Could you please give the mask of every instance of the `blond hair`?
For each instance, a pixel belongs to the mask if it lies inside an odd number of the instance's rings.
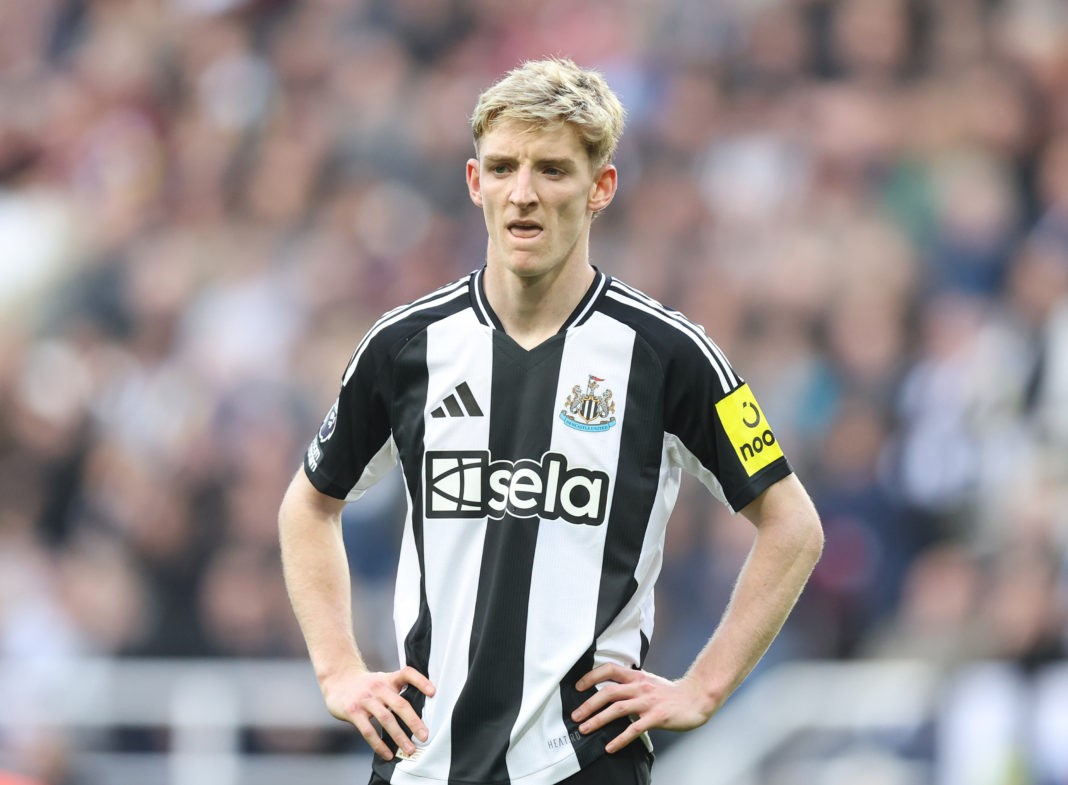
[[[476,155],[482,138],[500,122],[515,121],[542,128],[567,122],[576,128],[595,169],[610,163],[623,130],[625,110],[600,73],[580,67],[568,59],[552,58],[547,60],[528,61],[510,71],[480,95],[471,119]]]

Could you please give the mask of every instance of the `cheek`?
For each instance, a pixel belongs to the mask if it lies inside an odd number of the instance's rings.
[[[558,213],[561,221],[570,224],[581,224],[585,217],[587,201],[582,197],[572,199],[562,205]]]

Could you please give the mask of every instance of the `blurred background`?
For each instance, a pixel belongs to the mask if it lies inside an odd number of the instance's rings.
[[[779,641],[722,714],[695,734],[658,736],[660,782],[835,785],[1062,785],[1068,781],[1068,119],[1068,4],[1061,0],[718,0],[0,0],[0,773],[0,784],[364,782],[367,758],[353,731],[325,715],[281,581],[274,520],[281,495],[332,399],[353,346],[379,314],[482,265],[485,226],[464,191],[464,161],[473,153],[467,119],[479,91],[521,60],[558,53],[603,71],[630,113],[617,161],[622,191],[594,228],[593,262],[701,322],[754,388],[826,523],[827,551]],[[688,481],[669,528],[649,670],[678,677],[714,628],[753,533]],[[396,473],[345,514],[359,639],[373,667],[395,667],[390,598],[403,501]]]

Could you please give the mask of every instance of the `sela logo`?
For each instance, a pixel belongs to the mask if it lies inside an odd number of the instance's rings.
[[[547,519],[561,519],[574,524],[599,525],[604,522],[609,482],[606,472],[568,466],[565,455],[554,452],[546,452],[539,462],[531,459],[493,461],[489,451],[429,451],[425,457],[425,517],[430,518],[489,518],[500,520],[507,513],[520,518],[539,517]]]
[[[783,457],[783,453],[771,429],[765,421],[753,395],[747,384],[743,385],[715,404],[723,427],[747,473],[750,477],[779,458]]]

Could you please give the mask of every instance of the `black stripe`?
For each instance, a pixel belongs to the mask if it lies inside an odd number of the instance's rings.
[[[597,308],[591,307],[588,311],[584,311],[592,300],[602,295],[608,288],[606,283],[611,280],[607,275],[595,270],[595,276],[579,303],[575,307],[561,326],[559,332],[563,333],[569,328],[580,323],[584,323]],[[480,321],[490,325],[499,330],[504,330],[503,324],[491,306],[485,293],[484,280],[485,267],[473,276],[472,295],[475,305],[475,309]]]
[[[732,391],[742,384],[720,348],[710,338],[704,328],[690,320],[678,310],[665,306],[641,292],[617,280],[612,280],[611,287],[616,293],[650,309],[657,311],[669,321],[665,322],[674,325],[680,330],[694,336],[708,351],[713,365],[723,373],[726,388],[725,393]]]
[[[450,394],[443,401],[443,405],[451,417],[462,417],[464,413],[454,395]]]
[[[463,381],[457,386],[456,391],[467,410],[469,416],[484,416],[483,412],[479,406],[467,382]]]
[[[479,782],[505,783],[510,780],[506,762],[510,736],[521,705],[530,585],[539,523],[538,518],[516,518],[507,514],[499,521],[488,520],[471,636],[468,679],[458,698],[452,717],[452,752],[450,783]],[[550,340],[528,353],[515,353],[514,342],[502,333],[494,333],[491,400],[510,404],[490,406],[489,448],[494,460],[538,459],[550,448],[556,391],[564,342],[561,336]]]
[[[594,667],[595,644],[591,644],[587,650],[564,677],[559,685],[562,710],[562,719],[581,767],[585,768],[596,759],[603,750],[604,743],[598,748],[596,744],[582,743],[583,738],[578,729],[578,724],[571,719],[571,713],[588,698],[597,691],[593,687],[581,693],[575,686],[579,679]],[[616,735],[621,731],[617,728]]]
[[[423,416],[428,402],[427,335],[424,329],[406,342],[393,362],[394,394],[391,418],[406,485],[412,502],[411,517],[412,532],[420,571],[419,612],[404,641],[404,664],[410,665],[425,675],[429,675],[432,621],[426,595],[424,542],[423,529],[422,468],[425,449],[425,421]],[[396,757],[387,762],[375,756],[373,766],[377,775],[388,781],[398,761]],[[409,686],[401,692],[421,717],[426,696]],[[450,302],[439,311],[432,311],[424,315],[428,323],[465,307]],[[387,746],[395,753],[397,745],[386,737]]]
[[[499,330],[504,331],[503,324],[490,305],[485,293],[484,280],[485,267],[471,277],[471,296],[475,306],[475,312],[481,322]]]
[[[345,377],[353,362],[361,352],[366,344],[379,334],[380,330],[391,329],[382,326],[385,322],[393,320],[390,328],[402,322],[402,315],[406,318],[411,315],[418,316],[421,308],[432,300],[441,298],[446,301],[444,306],[440,305],[438,307],[449,308],[448,301],[461,287],[465,279],[461,278],[434,291],[412,302],[395,308],[382,315],[367,332],[354,350],[346,367]],[[432,307],[422,311],[434,311]],[[454,312],[455,308],[448,311]]]
[[[596,634],[601,635],[630,599],[637,587],[634,577],[659,484],[659,473],[663,444],[663,401],[661,397],[663,370],[659,360],[644,341],[636,339],[632,354],[627,393],[627,406],[622,428],[613,500],[608,521],[599,592]]]
[[[588,312],[583,313],[592,300],[596,297],[601,294],[604,288],[603,284],[608,277],[596,270],[595,276],[580,302],[578,303],[562,326],[561,330],[565,330],[580,323],[584,323],[596,309],[591,306]],[[579,320],[580,314],[582,318]]]
[[[593,667],[595,643],[634,595],[638,587],[634,577],[659,484],[659,475],[663,438],[661,387],[664,371],[650,346],[637,338],[633,349],[626,396],[627,406],[623,421],[616,476],[603,556],[594,637],[592,647],[560,684],[563,720],[570,735],[577,733],[577,724],[570,719],[570,713],[595,692],[591,689],[581,693],[574,688],[575,681]],[[611,723],[596,734],[597,740],[575,745],[575,753],[584,768],[601,754],[605,745],[630,723],[625,718]],[[639,655],[643,660],[647,643],[642,635]]]
[[[436,418],[442,418],[446,417],[444,410],[440,406],[436,408],[431,412],[431,417]]]

